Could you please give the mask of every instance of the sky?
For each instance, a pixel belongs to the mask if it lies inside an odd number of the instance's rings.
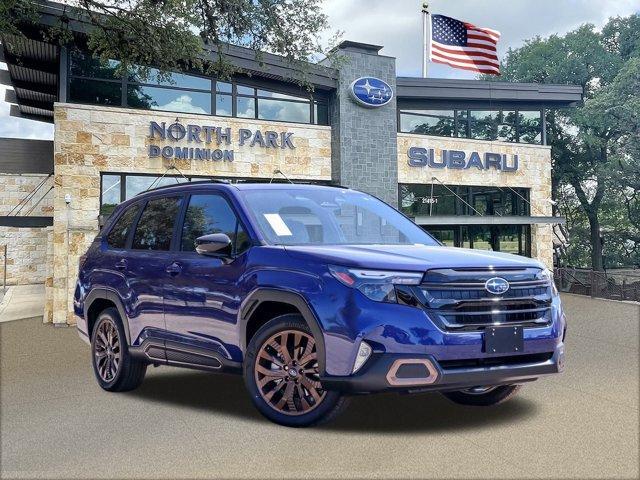
[[[563,34],[585,23],[592,23],[601,28],[611,16],[626,16],[640,11],[640,0],[461,0],[430,0],[429,11],[435,14],[441,14],[500,31],[499,54],[500,59],[509,47],[516,48],[522,45],[524,41],[537,35],[545,37],[555,33]],[[330,28],[322,37],[326,43],[335,31],[343,32],[342,39],[385,46],[380,53],[384,55],[395,57],[398,76],[421,76],[422,62],[422,33],[421,0],[325,0],[322,5],[328,17]],[[53,139],[53,125],[9,117],[9,104],[4,101],[6,88],[0,84],[0,137],[11,137],[45,139]],[[437,64],[429,63],[427,76],[435,78],[475,78],[473,73]],[[0,69],[6,69],[6,65],[0,62]]]

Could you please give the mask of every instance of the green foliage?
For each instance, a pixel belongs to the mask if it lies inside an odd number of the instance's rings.
[[[0,0],[0,31],[4,34],[11,34],[15,35],[20,33],[17,25],[34,22],[37,18],[37,10],[36,5],[32,2],[21,0]]]
[[[327,28],[327,19],[321,10],[319,0],[77,0],[77,8],[69,7],[57,25],[45,32],[48,37],[63,42],[69,39],[67,26],[69,18],[80,18],[93,25],[88,40],[89,49],[106,63],[110,59],[120,59],[119,70],[124,71],[133,65],[157,67],[160,80],[168,80],[168,72],[189,68],[222,78],[228,78],[238,70],[224,56],[229,44],[250,48],[256,52],[267,51],[284,57],[295,70],[294,80],[310,88],[307,78],[307,61],[322,52],[318,34]],[[18,33],[21,26],[37,19],[37,9],[30,0],[0,0],[0,31]],[[150,74],[149,68],[143,67],[137,71],[143,79]],[[256,53],[256,58],[261,61],[261,53]]]
[[[510,49],[503,60],[501,81],[577,84],[584,88],[585,100],[583,105],[569,110],[552,110],[547,113],[548,140],[552,147],[554,197],[559,201],[559,211],[567,217],[571,243],[566,261],[574,265],[599,269],[608,266],[640,264],[640,15],[611,18],[601,31],[587,23],[563,36],[553,35],[547,38],[535,37],[517,49]],[[600,235],[604,236],[604,252],[601,246]]]

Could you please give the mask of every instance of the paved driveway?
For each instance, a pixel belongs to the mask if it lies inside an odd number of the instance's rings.
[[[419,477],[464,478],[562,478],[638,478],[639,365],[638,354],[640,308],[636,305],[566,295],[564,300],[570,321],[567,345],[567,371],[563,375],[526,385],[516,399],[496,408],[482,409],[452,405],[437,394],[408,396],[384,395],[354,398],[348,411],[334,423],[321,428],[301,430],[278,427],[262,419],[251,406],[240,378],[169,368],[151,368],[141,389],[125,394],[108,394],[97,388],[89,363],[88,349],[72,329],[55,329],[30,319],[0,324],[1,477],[118,478],[128,477],[201,478],[215,477],[288,478],[364,477],[377,478]]]

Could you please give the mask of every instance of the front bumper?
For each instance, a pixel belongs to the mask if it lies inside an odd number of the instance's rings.
[[[454,391],[479,386],[515,384],[533,381],[542,376],[562,372],[564,368],[564,344],[559,344],[554,351],[543,354],[478,359],[476,366],[468,366],[475,361],[447,362],[439,363],[432,355],[396,354],[385,353],[373,355],[358,374],[347,376],[334,376],[328,375],[321,377],[322,384],[329,390],[335,390],[353,394],[393,391],[410,393],[428,391]]]

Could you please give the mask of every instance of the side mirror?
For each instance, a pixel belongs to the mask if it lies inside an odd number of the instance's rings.
[[[195,249],[198,254],[204,255],[230,256],[232,252],[232,243],[230,238],[225,234],[219,233],[200,236],[195,241],[196,245]]]

